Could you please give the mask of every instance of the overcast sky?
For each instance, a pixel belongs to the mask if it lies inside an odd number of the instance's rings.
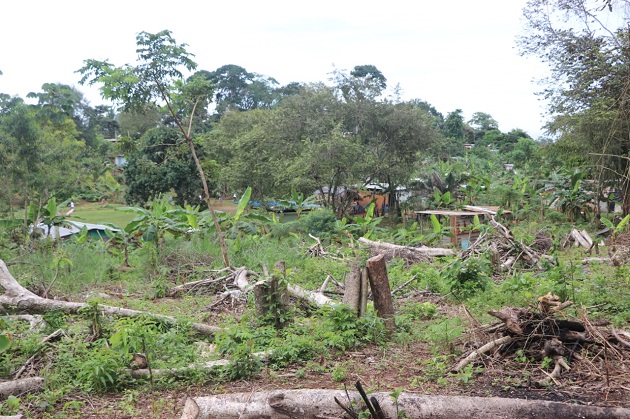
[[[152,33],[169,29],[178,43],[187,43],[200,69],[212,71],[226,64],[237,64],[249,71],[275,78],[282,86],[291,82],[327,82],[333,69],[351,70],[355,65],[374,64],[388,80],[388,89],[399,83],[404,100],[417,98],[427,101],[444,114],[461,108],[467,121],[475,111],[488,113],[497,120],[501,131],[521,128],[537,139],[543,132],[545,104],[534,94],[541,89],[535,82],[545,74],[545,67],[535,59],[519,57],[514,38],[524,30],[520,12],[526,0],[461,0],[439,1],[398,0],[380,1],[363,0],[273,1],[112,0],[105,2],[69,0],[33,0],[26,2],[7,2],[3,4],[0,25],[0,92],[25,97],[29,91],[40,92],[42,84],[49,82],[73,85],[83,92],[93,105],[102,103],[96,91],[78,85],[79,75],[75,73],[87,58],[109,61],[116,65],[135,62],[135,35],[143,30]]]

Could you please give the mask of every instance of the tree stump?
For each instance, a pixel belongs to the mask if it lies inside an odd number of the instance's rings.
[[[367,264],[369,280],[374,302],[374,306],[378,316],[384,319],[386,329],[390,332],[395,329],[394,313],[393,302],[385,262],[385,257],[382,253],[367,260]]]
[[[354,262],[351,267],[350,272],[346,278],[345,285],[345,290],[342,302],[347,305],[360,316],[361,292],[362,294],[361,283],[361,270],[357,262]]]

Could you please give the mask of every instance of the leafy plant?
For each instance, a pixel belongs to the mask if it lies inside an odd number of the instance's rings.
[[[485,258],[481,257],[478,258],[472,257],[465,260],[456,260],[445,270],[446,279],[450,287],[451,292],[457,296],[462,297],[467,297],[475,293],[484,291],[490,286],[491,282],[490,278],[491,270],[490,264]]]
[[[122,363],[119,354],[107,348],[103,348],[91,352],[90,356],[79,361],[76,366],[78,386],[85,391],[104,391],[110,389],[114,389],[120,384]]]

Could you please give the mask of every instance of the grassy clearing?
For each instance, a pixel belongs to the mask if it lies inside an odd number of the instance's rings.
[[[36,290],[51,288],[51,297],[91,302],[91,308],[74,317],[50,312],[46,317],[49,326],[44,332],[34,333],[18,322],[6,323],[6,332],[19,337],[8,351],[1,355],[0,376],[9,379],[15,370],[38,351],[40,339],[58,328],[71,331],[50,349],[49,356],[40,358],[48,372],[51,384],[43,394],[21,402],[48,406],[49,417],[70,417],[58,407],[82,399],[76,393],[119,395],[149,391],[148,382],[131,379],[123,373],[133,352],[149,353],[153,368],[178,368],[200,360],[227,358],[234,362],[230,367],[212,372],[193,370],[175,379],[157,378],[150,387],[154,390],[180,389],[199,383],[227,388],[241,379],[253,380],[294,374],[296,380],[285,385],[326,387],[373,375],[372,385],[379,386],[384,376],[397,387],[426,391],[464,391],[480,374],[476,369],[449,376],[449,369],[462,350],[458,340],[469,327],[468,315],[483,323],[493,321],[486,312],[506,306],[525,307],[535,305],[538,296],[551,292],[576,302],[570,313],[577,315],[587,306],[591,318],[605,318],[622,328],[630,318],[630,270],[625,266],[581,265],[582,252],[572,248],[553,253],[560,263],[540,271],[518,270],[513,274],[479,278],[469,287],[454,288],[453,274],[472,266],[457,264],[457,258],[442,258],[430,263],[409,265],[399,258],[387,263],[391,289],[407,284],[395,297],[397,330],[389,338],[370,304],[367,317],[359,319],[342,307],[317,309],[295,301],[288,307],[274,309],[273,316],[257,314],[251,297],[228,299],[221,305],[209,310],[227,285],[210,294],[164,298],[164,291],[175,285],[211,277],[212,271],[222,268],[220,249],[211,231],[176,238],[167,234],[164,245],[157,249],[149,242],[131,251],[131,269],[122,269],[122,256],[98,239],[78,244],[73,238],[59,247],[45,246],[21,258],[22,263],[11,267],[11,272],[22,284]],[[328,274],[342,284],[352,261],[369,257],[366,249],[352,248],[347,235],[335,222],[314,213],[295,222],[271,225],[265,234],[253,234],[238,230],[228,242],[232,264],[261,273],[264,265],[272,274],[275,262],[284,261],[287,268],[286,281],[317,291]],[[148,319],[120,319],[98,316],[98,303],[174,316],[183,321],[177,328]],[[223,327],[225,331],[207,339],[192,334],[187,326],[191,320]],[[111,208],[79,206],[76,214],[92,214],[94,222],[111,221],[99,217],[123,214]],[[312,231],[322,239],[328,258],[310,257],[307,250],[315,241],[304,233]],[[524,240],[531,240],[536,232],[549,226],[532,223],[534,232],[521,222],[512,229]],[[218,352],[202,359],[196,342],[215,343]],[[270,350],[273,354],[264,367],[251,353]],[[392,232],[382,228],[371,239],[393,242]],[[379,362],[368,365],[363,357],[351,362],[348,358],[364,351]],[[329,282],[327,291],[341,293],[341,289]],[[139,404],[120,401],[128,409]],[[77,409],[76,417],[81,417],[85,409]],[[0,408],[1,415],[12,411]]]

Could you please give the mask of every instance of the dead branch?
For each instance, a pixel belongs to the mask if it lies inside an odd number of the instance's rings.
[[[224,359],[220,359],[201,363],[194,363],[184,367],[157,369],[142,368],[138,369],[128,369],[124,371],[132,377],[136,379],[154,377],[152,378],[165,377],[176,377],[191,371],[196,370],[211,371],[219,367],[226,367],[233,363],[233,360]],[[264,362],[270,355],[272,352],[266,351],[262,352],[253,353],[250,355]]]
[[[454,256],[455,252],[451,249],[443,248],[433,248],[425,246],[418,247],[402,246],[389,243],[372,241],[363,237],[359,238],[359,242],[368,246],[373,254],[382,254],[388,258],[386,259],[397,258],[401,258],[410,263],[427,262],[433,257]]]
[[[452,371],[456,373],[479,357],[479,356],[484,354],[501,345],[512,342],[515,339],[509,336],[505,336],[487,343],[478,349],[470,353],[467,357],[462,360],[454,367]]]

